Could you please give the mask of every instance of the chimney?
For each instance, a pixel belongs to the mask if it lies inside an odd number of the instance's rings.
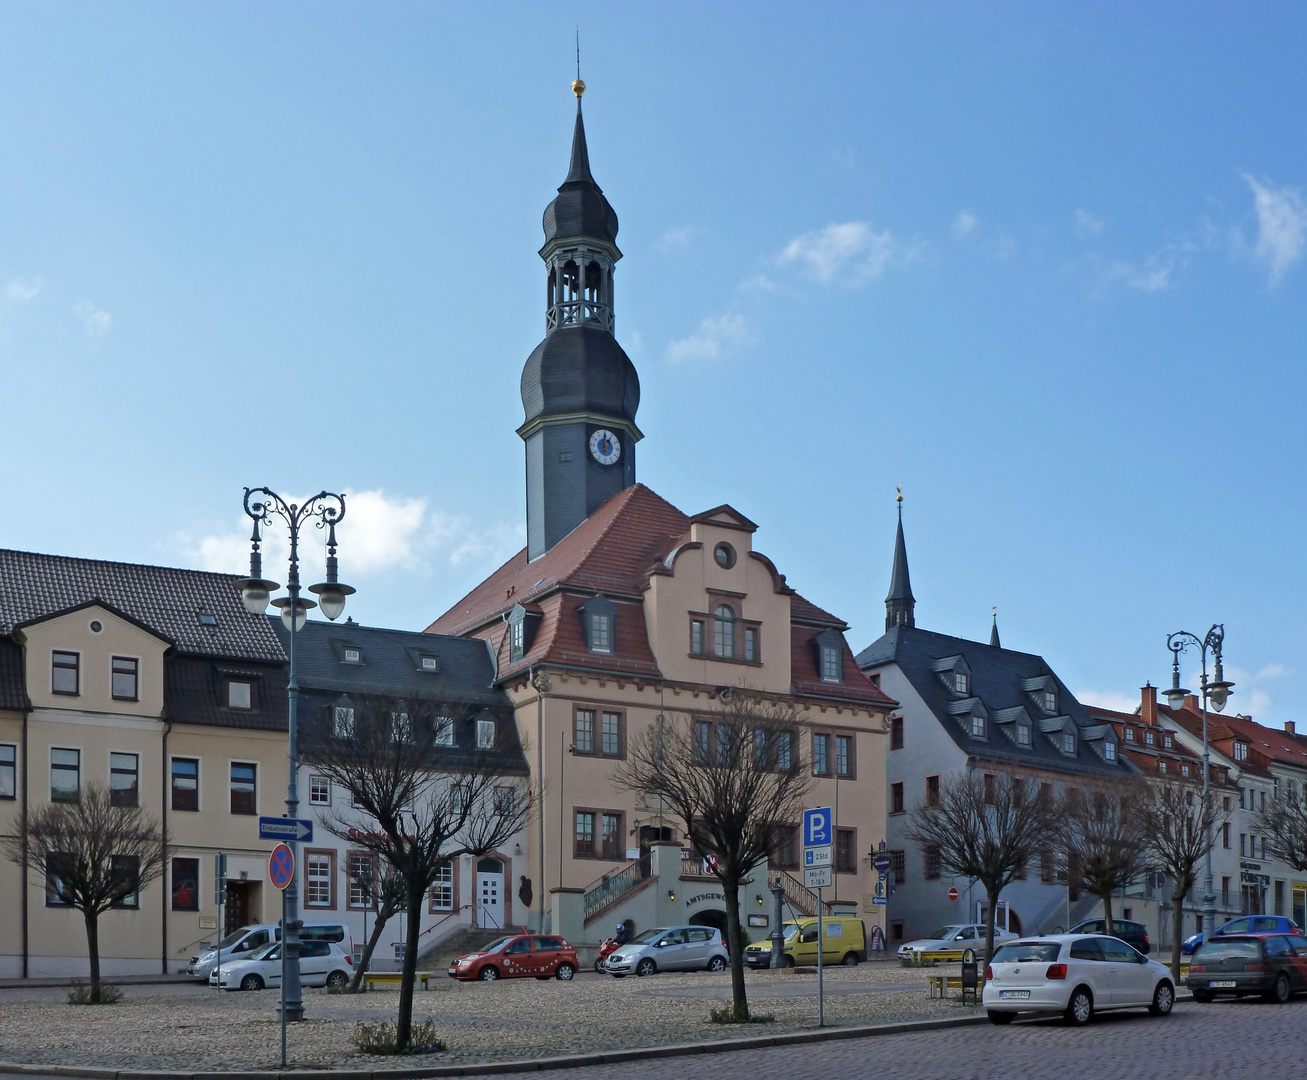
[[[1200,701],[1197,695],[1190,694],[1185,697],[1183,708],[1191,712],[1200,714],[1202,710]]]
[[[1291,736],[1296,736],[1296,726],[1294,721],[1285,721],[1284,726],[1285,732]]]
[[[1157,690],[1149,681],[1141,691],[1141,707],[1140,712],[1141,722],[1148,726],[1157,726]]]

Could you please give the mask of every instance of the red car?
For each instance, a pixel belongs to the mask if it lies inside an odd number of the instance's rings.
[[[448,976],[461,980],[493,981],[501,978],[532,977],[543,980],[552,976],[563,981],[570,981],[579,969],[576,950],[561,937],[525,934],[500,938],[482,950],[456,959],[449,965]]]

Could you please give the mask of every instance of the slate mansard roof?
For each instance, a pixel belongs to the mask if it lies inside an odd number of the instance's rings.
[[[246,612],[234,583],[238,576],[184,569],[68,557],[0,549],[0,636],[10,637],[19,626],[95,601],[100,601],[171,642],[179,653],[276,663],[285,662],[285,652],[264,619]],[[199,617],[201,613],[213,614],[217,625],[203,625]]]
[[[1119,753],[1115,763],[1105,760],[1101,751],[1104,738],[1116,738],[1110,726],[1096,721],[1051,670],[1044,658],[912,627],[896,626],[857,655],[857,664],[864,672],[895,662],[937,720],[966,755],[982,759],[1054,771],[1111,776],[1135,772]],[[1054,741],[1069,721],[1076,729],[1076,754],[1066,755]],[[1056,690],[1057,712],[1045,712],[1035,694],[1048,680]],[[970,676],[968,693],[953,692],[945,676],[956,670],[966,670]],[[986,738],[972,736],[969,720],[977,708],[987,717]],[[1031,746],[1020,746],[1015,739],[1015,725],[1025,719],[1031,724]]]

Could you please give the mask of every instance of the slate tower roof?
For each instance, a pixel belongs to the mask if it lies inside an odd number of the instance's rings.
[[[913,627],[915,623],[914,613],[915,603],[911,588],[902,521],[902,493],[897,496],[898,510],[898,524],[893,559],[889,592],[886,598],[886,632],[897,626]]]

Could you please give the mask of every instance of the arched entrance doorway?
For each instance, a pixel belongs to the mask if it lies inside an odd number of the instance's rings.
[[[483,928],[500,929],[504,924],[504,865],[500,860],[490,857],[479,859],[476,865],[475,890],[476,904],[476,925]]]
[[[725,910],[708,909],[697,912],[689,918],[689,924],[712,927],[717,929],[721,932],[723,941],[728,941],[727,932],[727,919]]]

